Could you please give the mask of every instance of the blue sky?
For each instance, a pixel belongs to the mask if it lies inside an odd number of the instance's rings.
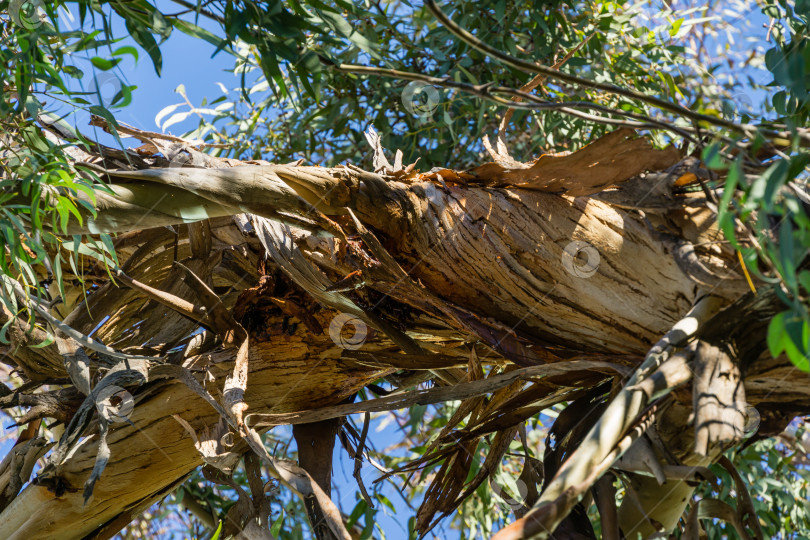
[[[155,122],[156,115],[167,106],[184,102],[183,97],[174,90],[182,84],[192,104],[199,105],[204,98],[211,100],[222,95],[218,82],[230,89],[240,87],[240,78],[227,70],[233,68],[233,57],[223,51],[214,56],[215,46],[175,30],[170,37],[161,47],[163,62],[161,76],[157,75],[151,60],[130,38],[126,38],[111,48],[130,45],[140,49],[138,62],[129,54],[110,72],[96,72],[102,98],[110,99],[117,90],[114,84],[103,81],[113,79],[106,74],[111,73],[127,84],[137,86],[132,95],[132,102],[124,108],[113,111],[117,120],[144,130],[161,131]],[[350,514],[356,503],[355,494],[357,487],[353,474],[354,463],[336,441],[333,479],[336,488],[332,496],[346,514]],[[399,491],[386,481],[382,490],[397,510],[397,517],[385,506],[377,515],[378,523],[385,533],[385,539],[396,540],[407,538],[407,520],[414,514],[405,504]],[[402,439],[394,422],[381,429],[380,420],[374,420],[369,433],[369,443],[379,450]],[[83,132],[106,144],[117,145],[112,137],[98,129],[89,126],[90,114],[85,111],[79,111],[67,119],[69,123],[74,124]],[[198,117],[191,116],[184,121],[173,125],[167,131],[178,136],[197,127]],[[368,490],[381,473],[365,462],[361,473]],[[214,33],[222,33],[211,21],[203,17],[196,23]],[[125,35],[126,31],[118,18],[113,20],[114,35]],[[123,138],[124,146],[135,147],[141,143],[131,138]],[[91,65],[88,58],[76,66],[89,73]],[[450,531],[436,529],[440,537],[447,538]],[[355,424],[362,426],[362,416],[355,416]],[[85,90],[93,90],[93,85],[86,85]],[[10,440],[0,450],[7,450]],[[183,106],[177,111],[189,109]],[[375,538],[381,538],[375,531]]]
[[[233,57],[223,51],[214,56],[215,47],[207,42],[193,38],[176,30],[161,47],[163,62],[161,76],[157,74],[150,58],[130,37],[114,45],[112,49],[128,45],[138,49],[139,57],[137,62],[132,55],[125,55],[120,63],[109,72],[95,71],[102,98],[110,99],[117,89],[108,74],[113,74],[127,84],[137,86],[132,95],[132,101],[129,105],[114,112],[118,120],[144,130],[160,131],[155,122],[156,115],[166,106],[184,101],[181,95],[174,91],[182,84],[191,103],[198,106],[204,97],[212,98],[221,95],[217,82],[230,89],[239,85],[239,79],[227,70],[233,68]],[[72,121],[83,131],[89,133],[89,113],[79,110]],[[190,118],[171,127],[170,132],[180,134],[197,126],[196,118]],[[113,34],[126,37],[126,31],[120,19],[112,18]],[[202,16],[197,24],[213,32],[217,31],[212,22]],[[76,66],[90,73],[91,66],[88,55],[84,62]],[[95,132],[104,142],[113,143],[104,133]],[[85,90],[94,90],[95,84],[84,82]],[[134,139],[125,139],[125,144],[129,142],[136,146]],[[71,24],[70,18],[62,16],[66,24]],[[75,20],[71,26],[79,26]],[[78,90],[80,82],[74,82]]]
[[[215,47],[205,42],[175,31],[167,42],[162,45],[163,61],[162,76],[157,75],[148,56],[141,50],[138,62],[128,55],[113,72],[127,83],[137,85],[131,104],[116,113],[118,120],[145,130],[159,131],[154,117],[167,106],[182,102],[183,98],[174,90],[182,84],[192,104],[198,105],[206,96],[210,99],[222,95],[217,82],[230,89],[239,85],[239,79],[228,71],[233,66],[233,58],[224,52],[212,57]],[[356,485],[352,475],[353,463],[338,444],[335,451],[336,469],[333,478],[337,485],[336,500],[345,512],[350,513],[355,503],[354,496]],[[407,537],[405,525],[413,513],[405,506],[397,490],[388,483],[383,490],[398,511],[398,517],[378,513],[380,527],[384,529],[386,538],[395,540]],[[391,423],[378,433],[379,420],[372,425],[370,439],[377,448],[383,448],[401,439],[397,428]],[[88,126],[89,114],[79,112],[72,121],[82,130],[109,144],[113,141],[106,134],[95,132]],[[197,120],[192,117],[170,128],[171,133],[180,134],[197,126]],[[363,476],[369,488],[379,473],[367,464],[363,467]],[[218,31],[207,19],[201,18],[198,24],[212,31]],[[438,529],[434,532],[437,537],[447,538],[451,531]],[[759,91],[753,94],[755,107],[765,94]],[[114,32],[120,35],[125,34],[119,20]],[[124,139],[128,146],[138,146],[134,139]],[[126,39],[118,45],[135,45],[131,40]],[[102,86],[102,95],[109,94],[110,89]],[[80,68],[89,69],[89,60]],[[760,21],[756,20],[753,29],[759,28]],[[355,417],[355,422],[360,423],[359,417]]]

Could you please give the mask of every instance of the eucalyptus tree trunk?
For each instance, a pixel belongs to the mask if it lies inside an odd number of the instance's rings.
[[[110,157],[82,157],[107,171],[111,192],[97,195],[98,216],[75,225],[71,233],[115,232],[120,269],[110,277],[102,264],[85,263],[85,285],[66,275],[66,304],[49,307],[51,315],[73,330],[130,356],[153,358],[136,384],[120,384],[132,398],[131,409],[107,427],[89,421],[60,462],[44,469],[20,490],[30,474],[17,458],[0,477],[6,498],[0,521],[0,538],[107,538],[178,486],[195,468],[247,452],[246,440],[214,451],[223,416],[205,396],[226,403],[239,365],[248,366],[240,420],[263,430],[274,424],[323,420],[352,401],[358,390],[382,377],[405,388],[428,378],[465,399],[500,388],[497,381],[477,381],[467,369],[472,354],[483,365],[501,365],[532,382],[536,407],[574,399],[604,382],[614,380],[613,398],[651,350],[701,299],[710,298],[712,307],[683,338],[739,346],[732,362],[740,370],[745,399],[735,407],[757,407],[765,434],[779,431],[795,413],[810,411],[810,387],[788,361],[766,353],[764,316],[779,309],[777,299],[767,292],[754,297],[732,251],[715,227],[702,190],[678,190],[675,181],[700,167],[688,160],[677,166],[614,181],[581,195],[567,183],[516,187],[485,171],[461,173],[448,169],[420,175],[406,169],[380,168],[374,173],[348,166],[333,168],[208,161],[207,168],[167,167],[122,171]],[[680,499],[666,505],[645,505],[642,525],[637,508],[618,511],[618,525],[624,532],[654,533],[653,523],[674,528],[693,489],[690,477],[664,469],[666,483],[648,479],[649,472],[616,460],[640,437],[621,439],[633,429],[651,433],[686,466],[705,466],[716,458],[721,440],[709,439],[705,457],[694,453],[693,394],[683,386],[687,380],[660,373],[649,383],[670,394],[658,413],[633,404],[609,448],[596,445],[605,458],[582,487],[571,488],[565,466],[538,503],[545,524],[557,527],[591,484],[612,467],[624,467],[647,502],[677,493]],[[0,399],[32,407],[29,422],[56,417],[69,427],[87,399],[68,368],[74,357],[64,348],[77,340],[60,330],[57,342],[37,350],[25,347],[39,339],[24,320],[14,320],[6,356],[30,382],[71,381],[65,392],[23,399],[13,394]],[[31,460],[54,442],[30,433],[17,444]],[[104,438],[110,458],[83,501]],[[518,519],[513,537],[543,536]],[[94,384],[104,372],[104,356],[86,369]],[[554,517],[542,513],[549,500],[565,511]],[[678,360],[691,367],[701,357],[694,351]],[[195,380],[164,374],[170,364]],[[585,174],[574,161],[570,177]]]

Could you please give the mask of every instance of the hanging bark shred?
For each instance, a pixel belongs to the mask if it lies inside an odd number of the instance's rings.
[[[89,389],[87,369],[98,357],[100,382],[68,412],[43,405],[63,398],[47,393],[4,392],[1,403],[31,406],[23,422],[51,416],[67,423],[65,434],[38,478],[10,502],[60,519],[48,532],[60,539],[114,532],[205,460],[232,471],[228,445],[214,444],[220,432],[241,435],[251,451],[251,496],[232,518],[245,531],[266,521],[257,463],[262,461],[275,479],[321,511],[330,535],[349,538],[326,485],[297,465],[270,457],[255,429],[454,400],[463,402],[424,457],[394,472],[414,473],[436,464],[441,468],[417,517],[424,532],[491,473],[522,422],[555,403],[578,401],[596,388],[624,408],[628,423],[614,411],[593,423],[594,435],[608,441],[583,454],[563,420],[554,432],[562,437],[559,459],[535,508],[506,533],[532,534],[531,519],[590,538],[576,504],[619,455],[642,447],[664,408],[687,406],[655,395],[683,382],[688,352],[680,351],[698,327],[712,326],[704,317],[678,322],[696,297],[695,285],[712,285],[720,303],[734,301],[740,293],[709,262],[729,255],[684,207],[711,213],[704,200],[675,191],[685,171],[669,167],[680,158],[673,149],[656,150],[630,130],[618,130],[569,155],[547,155],[524,167],[487,164],[467,172],[441,168],[421,175],[396,152],[391,166],[376,134],[369,134],[378,175],[351,166],[326,168],[202,159],[198,145],[142,132],[140,154],[99,147],[97,156],[75,148],[82,162],[126,168],[108,173],[110,191],[98,194],[98,212],[70,232],[123,231],[115,247],[126,260],[118,277],[133,288],[113,286],[97,264],[88,268],[99,289],[71,291],[78,300],[64,321],[56,321],[45,306],[31,306],[40,322],[51,323],[94,358],[64,359],[56,345],[20,351],[24,322],[4,312],[14,332],[8,352],[30,381],[73,378],[74,388]],[[746,310],[743,318],[758,323],[755,342],[744,348],[747,397],[775,415],[780,404],[808,402],[805,380],[784,377],[794,368],[762,352],[761,312]],[[631,484],[642,498],[658,501],[663,488],[693,489],[708,465],[660,463],[661,446],[684,458],[669,432],[637,463],[623,463],[628,475],[653,472],[650,485]],[[376,329],[361,351],[341,350],[323,333],[335,311],[352,314]],[[138,404],[131,424],[93,423],[100,391],[115,385],[129,389]],[[567,242],[592,243],[603,262],[592,277],[573,276],[559,263]],[[402,386],[433,379],[440,386],[347,405],[346,399],[383,375]],[[43,525],[8,510],[0,518],[0,537],[43,536]],[[467,483],[478,442],[491,434],[491,452],[473,483]],[[748,502],[726,509],[709,501],[702,503],[743,524],[752,515]],[[684,509],[669,503],[674,511],[649,510],[644,522],[658,528]],[[150,209],[139,195],[159,190],[172,195]],[[10,498],[27,474],[24,466],[2,492]],[[648,351],[646,362],[624,389],[623,382]],[[739,333],[740,312],[734,312],[727,334]],[[658,230],[662,228],[678,240],[668,250]],[[225,384],[225,397],[218,401],[208,390]],[[649,344],[675,324],[676,328],[650,351]],[[81,506],[96,484],[97,504]],[[571,199],[611,187],[601,198]],[[791,395],[769,391],[781,380]],[[167,155],[184,166],[164,170]],[[368,309],[382,298],[387,302],[381,310]],[[261,279],[259,290],[239,296]],[[470,350],[469,361],[453,349]],[[201,325],[211,330],[191,337]],[[399,367],[415,371],[393,375]]]
[[[222,419],[211,427],[205,426],[199,433],[195,432],[191,425],[176,413],[173,418],[184,428],[191,438],[205,463],[222,471],[226,474],[231,475],[241,458],[241,453],[231,451],[226,443],[231,433],[226,422]]]
[[[695,420],[695,453],[707,456],[716,445],[729,445],[743,439],[746,416],[746,404],[745,393],[739,368],[729,355],[717,346],[701,341],[698,347],[695,359],[695,379],[693,389]]]
[[[566,194],[572,196],[581,196],[597,193],[609,187],[619,185],[629,179],[646,171],[667,169],[680,161],[682,157],[679,151],[673,145],[663,150],[654,149],[646,137],[635,137],[635,130],[624,128],[610,133],[579,150],[568,155],[543,155],[528,168],[507,168],[497,163],[484,164],[469,171],[479,183],[492,187],[507,186]]]
[[[51,448],[52,444],[48,442],[46,438],[37,436],[42,420],[34,420],[26,428],[22,430],[13,446],[0,463],[0,510],[4,510],[16,496],[22,487],[29,479],[37,460]]]
[[[242,426],[244,412],[249,408],[245,401],[245,393],[247,386],[249,362],[249,340],[245,339],[237,352],[236,359],[232,373],[228,375],[225,381],[223,392],[224,405],[229,411],[237,426]]]

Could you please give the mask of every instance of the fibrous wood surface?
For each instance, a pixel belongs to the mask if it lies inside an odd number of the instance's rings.
[[[777,302],[765,292],[755,301],[737,267],[735,254],[712,226],[702,191],[676,190],[676,179],[699,166],[693,161],[659,163],[660,154],[624,135],[622,139],[555,161],[542,186],[514,186],[507,179],[526,174],[493,166],[465,172],[446,169],[425,173],[377,162],[373,173],[349,165],[327,168],[202,159],[202,167],[166,166],[163,156],[137,160],[147,168],[125,167],[120,160],[76,150],[77,158],[105,170],[113,194],[98,195],[98,217],[73,226],[72,233],[114,232],[120,267],[111,274],[97,261],[85,260],[84,282],[67,275],[65,303],[51,308],[52,315],[80,333],[124,353],[183,368],[218,402],[231,405],[236,429],[254,419],[263,428],[299,417],[322,421],[307,413],[350,402],[361,388],[382,378],[404,386],[431,379],[449,391],[492,378],[461,403],[478,421],[467,421],[469,445],[487,433],[500,434],[504,450],[524,419],[553,404],[576,399],[611,379],[619,388],[659,341],[702,298],[711,297],[714,308],[687,337],[701,334],[717,348],[738,341],[747,354],[741,373],[747,404],[758,407],[773,429],[810,404],[810,394],[798,383],[787,393],[773,393],[783,376],[799,377],[788,361],[767,356],[761,319]],[[187,384],[168,376],[126,387],[134,402],[125,422],[112,423],[106,436],[110,458],[85,505],[82,493],[96,463],[101,427],[91,421],[65,461],[46,471],[9,500],[0,517],[0,538],[63,538],[108,537],[180,483],[204,459],[187,428],[199,435],[216,426],[222,415]],[[649,411],[635,404],[604,454],[604,471],[636,440],[651,428],[689,464],[695,440],[677,436],[658,424],[669,409],[692,406],[691,393],[675,391]],[[33,384],[71,384],[60,349],[70,338],[35,350],[25,346],[42,338],[21,318],[12,323],[6,359]],[[558,167],[593,167],[603,146],[625,159],[622,143],[644,163],[668,169],[644,174],[616,174],[579,197],[570,180],[585,177],[580,169],[561,176]],[[420,524],[452,510],[455,497],[431,498],[420,513]],[[487,365],[513,370],[512,363],[534,374],[495,385],[496,371],[484,376]],[[88,350],[92,357],[86,372],[94,383],[110,369],[110,359]],[[247,352],[247,378],[233,379],[241,345]],[[66,426],[84,397],[61,401]],[[5,392],[4,405],[21,404],[22,395]],[[462,486],[447,479],[443,493],[462,493]],[[730,325],[749,325],[751,332],[720,331]],[[565,485],[566,465],[551,486]],[[526,169],[539,176],[543,160]],[[689,414],[676,416],[685,432]],[[538,504],[556,499],[547,490]],[[489,406],[476,397],[493,393]],[[555,528],[565,514],[549,521]],[[39,416],[54,417],[52,408]]]

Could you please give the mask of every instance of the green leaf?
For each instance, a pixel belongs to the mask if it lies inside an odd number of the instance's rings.
[[[118,58],[111,60],[96,56],[96,57],[91,58],[91,63],[97,68],[104,71],[110,70],[114,67],[122,60]]]
[[[278,518],[272,524],[270,529],[270,533],[274,538],[278,538],[280,535],[285,515],[283,507]]]
[[[201,39],[215,46],[219,49],[224,49],[228,52],[233,52],[230,48],[226,49],[227,41],[196,25],[186,21],[178,19],[173,20],[174,27],[189,36]]]
[[[157,76],[160,76],[162,69],[162,55],[159,47],[154,37],[150,32],[128,20],[126,21],[126,27],[134,41],[140,45],[149,55],[152,60]]]
[[[788,162],[783,159],[780,159],[773,164],[760,176],[754,181],[750,190],[748,201],[746,206],[753,208],[759,206],[763,206],[768,212],[772,211],[774,199],[779,189],[787,181]]]
[[[114,56],[122,56],[126,54],[131,55],[137,62],[138,58],[138,52],[136,48],[131,46],[124,46],[116,49],[113,53]]]
[[[767,336],[767,342],[770,353],[772,357],[777,358],[785,349],[785,317],[789,312],[782,312],[773,317],[769,324]]]
[[[704,147],[702,154],[702,159],[708,168],[715,170],[725,170],[727,167],[727,163],[720,153],[722,147],[720,142],[714,142]]]
[[[152,29],[163,37],[168,38],[172,31],[172,27],[167,20],[159,10],[155,9],[150,13],[150,24]]]
[[[221,519],[220,521],[219,519],[217,528],[210,540],[219,540],[222,531],[222,527],[223,523]]]
[[[352,511],[346,523],[346,528],[351,529],[357,521],[365,512],[369,508],[365,500],[361,498],[357,503],[355,507]]]
[[[739,180],[742,175],[742,169],[740,160],[736,159],[732,165],[723,188],[723,194],[720,202],[718,214],[718,224],[727,239],[731,244],[733,248],[739,250],[739,245],[736,239],[736,213],[732,206],[732,202]]]
[[[46,347],[54,343],[55,339],[53,335],[47,331],[45,340],[39,343],[27,345],[32,348],[39,349]]]
[[[792,291],[797,292],[796,267],[792,221],[786,217],[781,222],[779,229],[779,242],[778,246],[779,252],[779,260],[781,268],[781,275],[787,287]]]

